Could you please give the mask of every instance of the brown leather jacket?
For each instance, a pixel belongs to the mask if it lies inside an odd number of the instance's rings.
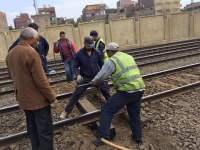
[[[49,105],[56,100],[55,95],[52,89],[51,88],[42,66],[41,60],[37,52],[33,49],[23,42],[19,42],[17,46],[13,48],[13,50],[9,52],[6,58],[6,64],[8,68],[8,72],[14,84],[14,88],[16,96],[16,100],[18,101],[19,105],[20,108],[26,110],[36,110],[44,107]]]

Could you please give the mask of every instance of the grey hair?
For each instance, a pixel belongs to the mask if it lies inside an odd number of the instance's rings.
[[[20,38],[19,36],[20,40],[26,40],[30,37],[36,38],[38,33],[37,31],[32,28],[28,27],[24,29],[23,29],[20,34]]]

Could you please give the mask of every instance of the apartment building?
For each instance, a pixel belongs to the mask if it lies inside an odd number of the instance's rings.
[[[106,4],[95,4],[93,5],[86,5],[82,12],[83,17],[82,20],[84,22],[88,22],[101,20],[105,20],[106,16],[106,9],[108,8]]]
[[[55,7],[46,7],[45,4],[43,8],[38,8],[38,14],[34,15],[31,16],[32,20],[33,19],[36,24],[38,24],[39,27],[52,26],[57,25],[57,20],[56,16]]]
[[[184,11],[188,11],[186,12],[193,11],[199,11],[200,9],[200,2],[194,2],[190,4],[189,4],[184,7]]]
[[[180,7],[182,6],[180,2],[182,0],[138,0],[138,3],[142,3],[146,8],[153,8],[155,12],[155,15],[167,14],[180,12]]]
[[[6,14],[2,12],[0,12],[0,32],[6,32],[8,35],[9,31],[8,25],[7,21]]]
[[[15,29],[20,29],[28,27],[28,26],[31,22],[31,20],[28,14],[26,13],[21,13],[20,15],[16,16],[16,18],[14,20]]]

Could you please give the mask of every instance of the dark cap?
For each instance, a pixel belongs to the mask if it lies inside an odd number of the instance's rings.
[[[98,32],[94,30],[93,30],[90,32],[90,36],[97,36],[98,34]]]
[[[85,38],[84,36],[84,41],[88,48],[93,48],[94,46],[94,40],[92,36],[86,36]]]

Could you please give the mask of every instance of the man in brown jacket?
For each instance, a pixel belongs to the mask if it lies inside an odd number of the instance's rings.
[[[28,134],[31,141],[32,149],[35,150],[53,150],[53,128],[51,114],[51,109],[50,104],[52,103],[54,110],[57,106],[57,101],[55,95],[50,86],[44,71],[42,67],[42,64],[39,56],[35,49],[39,43],[39,35],[37,31],[29,27],[27,27],[21,31],[20,37],[20,41],[16,47],[11,51],[8,54],[6,58],[6,66],[7,64],[9,74],[14,84],[14,88],[16,96],[16,100],[17,100],[21,109],[23,109],[26,115],[27,129]]]

